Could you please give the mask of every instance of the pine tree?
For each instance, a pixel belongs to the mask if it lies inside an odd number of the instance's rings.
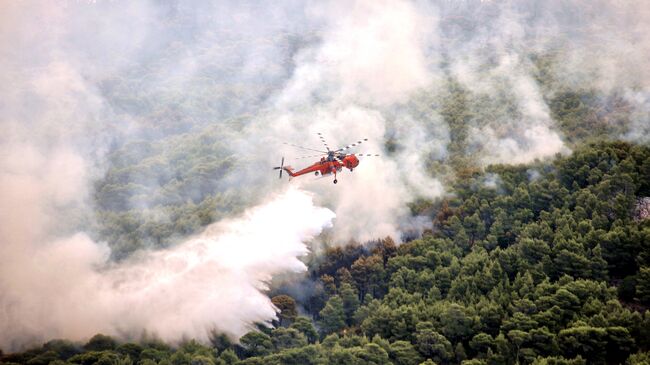
[[[352,325],[354,321],[354,315],[359,307],[359,300],[357,291],[348,283],[342,283],[339,290],[342,301],[345,314],[345,320],[348,325]]]
[[[340,296],[334,294],[327,302],[324,308],[319,312],[321,319],[320,323],[321,331],[325,334],[327,334],[339,331],[345,327],[345,320],[346,318],[342,300]]]

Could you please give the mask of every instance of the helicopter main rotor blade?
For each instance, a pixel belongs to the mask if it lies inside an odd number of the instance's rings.
[[[324,156],[328,155],[324,153],[323,154],[313,155],[308,156],[304,156],[293,158],[295,160],[301,159],[312,158]]]
[[[344,151],[349,149],[353,147],[355,147],[363,143],[363,142],[369,140],[366,138],[362,139],[364,140],[359,140],[356,142],[348,145],[335,151],[336,152]]]
[[[297,145],[289,143],[283,142],[283,144],[298,148],[311,151],[317,152],[325,154],[327,154],[327,152],[313,149]]]
[[[381,155],[377,154],[354,154],[355,156],[364,157],[378,157]]]
[[[329,151],[330,153],[330,149],[323,136],[319,131],[317,134],[319,137],[324,146],[326,147],[328,153]]]

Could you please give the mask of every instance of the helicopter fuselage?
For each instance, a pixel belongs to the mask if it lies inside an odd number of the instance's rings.
[[[323,157],[317,162],[300,170],[294,172],[290,166],[284,167],[284,170],[292,177],[294,177],[310,173],[314,173],[322,175],[335,174],[345,168],[347,168],[351,171],[359,165],[359,159],[353,154],[349,154],[342,156],[337,156],[338,159],[331,155]]]

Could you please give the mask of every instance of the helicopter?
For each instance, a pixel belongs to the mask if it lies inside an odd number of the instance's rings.
[[[326,150],[325,151],[309,148],[285,142],[283,144],[302,149],[312,151],[319,152],[319,154],[299,157],[295,159],[315,158],[320,156],[320,160],[307,167],[297,171],[294,171],[291,166],[284,166],[284,158],[282,156],[281,165],[273,168],[275,170],[280,170],[278,178],[282,178],[283,171],[286,171],[291,177],[295,177],[311,173],[313,172],[316,176],[324,176],[330,174],[334,175],[333,183],[337,185],[337,173],[342,171],[343,168],[347,168],[352,172],[359,164],[358,156],[361,157],[379,156],[379,154],[348,154],[346,151],[361,144],[369,139],[364,138],[344,147],[333,150],[329,148],[329,146],[321,133],[317,133]]]

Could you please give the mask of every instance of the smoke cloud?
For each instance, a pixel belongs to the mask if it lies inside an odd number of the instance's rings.
[[[449,162],[459,153],[481,165],[496,163],[522,163],[570,152],[563,130],[550,111],[549,100],[567,90],[591,90],[604,100],[613,94],[629,106],[627,129],[614,137],[648,144],[650,117],[650,72],[646,65],[650,47],[650,8],[641,0],[613,3],[609,1],[444,1],[359,0],[351,2],[282,2],[271,5],[262,1],[206,3],[202,2],[3,2],[0,9],[0,178],[0,347],[11,349],[54,337],[84,339],[98,331],[131,337],[145,328],[172,342],[184,335],[204,339],[211,326],[237,337],[247,330],[252,322],[269,322],[276,312],[261,290],[274,274],[305,270],[297,258],[306,253],[305,243],[331,225],[333,242],[362,241],[390,235],[399,240],[407,231],[426,229],[427,219],[413,217],[406,204],[418,198],[436,199],[444,194]],[[118,264],[109,260],[114,242],[97,240],[93,185],[116,163],[106,156],[122,147],[142,161],[152,156],[128,149],[129,143],[160,141],[162,153],[185,149],[183,137],[217,129],[225,156],[209,156],[201,149],[184,153],[235,160],[235,170],[207,178],[218,181],[179,197],[181,202],[228,190],[247,197],[251,207],[242,215],[209,226],[199,235],[158,251],[142,251]],[[342,147],[361,138],[369,138],[355,152],[383,155],[363,159],[355,172],[343,172],[336,187],[329,178],[303,177],[286,184],[269,171],[284,154],[296,169],[312,161],[291,159],[306,153],[281,146],[284,141],[321,149],[316,133],[323,133],[330,146]],[[147,192],[127,201],[129,209],[156,209],[149,197],[165,189],[158,176],[141,176],[135,168],[123,177],[122,185]],[[196,166],[155,166],[160,175],[177,176]],[[465,107],[461,120],[450,120],[445,109]],[[550,62],[540,83],[540,58]],[[464,91],[460,101],[456,99],[455,89]]]
[[[237,218],[228,219],[207,227],[201,234],[163,251],[143,251],[119,263],[111,262],[109,243],[95,241],[90,236],[92,225],[92,181],[100,177],[107,163],[104,158],[111,145],[127,139],[129,134],[142,136],[147,125],[138,112],[126,112],[103,94],[101,84],[105,79],[121,73],[133,62],[151,51],[140,42],[150,30],[146,18],[160,15],[160,9],[145,4],[117,8],[110,4],[43,4],[26,2],[19,4],[3,4],[2,50],[7,57],[2,60],[2,101],[3,133],[0,139],[0,326],[0,348],[14,350],[55,337],[83,340],[99,332],[127,337],[138,337],[145,329],[168,341],[177,341],[186,336],[206,341],[211,328],[238,338],[256,323],[267,323],[276,317],[275,308],[263,291],[274,274],[306,270],[299,258],[307,253],[306,243],[331,224],[335,213],[313,205],[311,194],[295,189],[284,189],[260,197],[261,203]],[[187,61],[170,80],[164,72],[146,86],[155,90],[181,86],[193,62]],[[30,36],[37,24],[49,30],[42,38]],[[80,33],[94,21],[95,34]]]
[[[31,231],[19,225],[35,215],[34,206],[22,212],[14,212],[12,222],[18,223],[13,232],[2,231],[0,238],[11,245],[1,245],[0,286],[2,300],[0,346],[11,349],[27,343],[45,340],[52,337],[79,339],[88,338],[98,332],[137,338],[145,328],[166,341],[178,341],[185,335],[207,342],[210,329],[215,329],[237,338],[252,329],[252,323],[269,323],[276,315],[274,307],[263,291],[273,276],[281,273],[306,271],[306,266],[298,259],[308,253],[305,243],[317,236],[323,228],[330,226],[335,213],[314,205],[310,194],[297,189],[290,189],[266,203],[248,210],[241,217],[225,220],[207,227],[203,233],[168,250],[140,253],[118,264],[110,264],[108,246],[94,242],[81,232],[52,242],[39,242],[26,235]],[[43,192],[66,195],[68,187],[57,190],[55,186],[44,185],[25,192],[36,198],[41,188]],[[11,188],[11,181],[2,179],[3,192]],[[64,161],[68,167],[75,161]]]

